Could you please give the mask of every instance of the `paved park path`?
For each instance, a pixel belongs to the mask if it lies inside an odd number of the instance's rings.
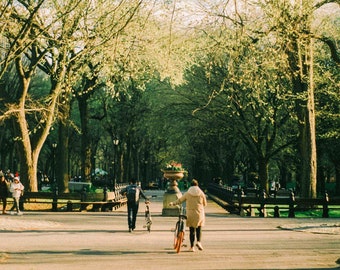
[[[206,211],[206,225],[203,230],[202,237],[203,251],[187,252],[188,248],[183,248],[183,252],[176,254],[172,248],[173,238],[173,228],[177,218],[162,216],[162,191],[146,191],[149,196],[153,195],[151,207],[153,218],[152,232],[148,233],[143,227],[144,219],[144,206],[141,202],[136,231],[129,233],[127,229],[126,207],[110,212],[25,212],[23,216],[0,215],[0,270],[92,270],[121,269],[125,270],[148,269],[247,269],[340,269],[337,263],[340,257],[340,219],[306,219],[242,217],[231,215],[209,199]],[[189,244],[187,231],[185,243]]]

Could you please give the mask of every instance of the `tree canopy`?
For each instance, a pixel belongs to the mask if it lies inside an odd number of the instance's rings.
[[[187,169],[190,177],[202,178],[204,184],[219,176],[229,185],[240,181],[245,185],[255,179],[260,187],[268,191],[270,181],[294,181],[304,197],[315,197],[322,188],[317,182],[337,181],[337,192],[340,193],[339,163],[337,155],[339,148],[339,26],[340,10],[339,1],[290,1],[286,0],[264,1],[149,1],[145,0],[123,1],[49,1],[8,1],[0,4],[0,26],[1,44],[0,69],[1,123],[4,130],[1,139],[1,167],[19,171],[30,190],[38,190],[38,172],[43,171],[50,175],[56,171],[54,187],[67,192],[68,182],[73,175],[80,175],[86,181],[92,181],[94,171],[98,165],[109,171],[108,185],[114,185],[113,181],[126,182],[132,177],[140,178],[144,185],[161,176],[160,169],[170,160],[180,160]],[[322,165],[324,174],[317,175],[317,168]],[[284,161],[295,166],[283,167]],[[52,146],[55,141],[58,145],[55,150]]]

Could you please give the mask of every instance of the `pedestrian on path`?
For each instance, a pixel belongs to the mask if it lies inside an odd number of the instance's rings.
[[[18,177],[14,177],[14,179],[10,186],[10,191],[14,200],[14,203],[10,211],[12,211],[16,210],[17,214],[19,215],[23,214],[22,213],[19,208],[19,201],[24,189],[24,187],[20,181]]]
[[[2,201],[3,205],[2,214],[7,214],[6,210],[7,204],[7,198],[9,194],[9,187],[8,189],[9,183],[5,178],[4,174],[1,170],[0,172],[0,200]]]
[[[131,179],[130,184],[126,187],[121,190],[121,194],[126,196],[127,198],[127,204],[128,224],[129,232],[131,232],[135,229],[136,225],[136,221],[139,205],[139,201],[141,196],[142,197],[146,200],[147,200],[147,198],[144,193],[140,186],[138,185],[137,184],[135,179]]]
[[[201,233],[202,233],[201,229],[204,225],[205,221],[205,210],[204,208],[207,204],[207,200],[205,195],[203,191],[199,187],[198,180],[192,179],[191,186],[185,194],[181,197],[175,201],[170,203],[171,206],[181,204],[186,202],[186,213],[187,217],[186,226],[189,227],[190,233],[190,251],[195,252],[194,242],[195,244],[195,236],[197,241],[196,245],[199,250],[203,250],[203,247],[201,243]]]

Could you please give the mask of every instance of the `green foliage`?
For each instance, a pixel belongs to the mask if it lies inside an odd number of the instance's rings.
[[[51,92],[56,86],[60,87],[57,107],[53,113],[53,120],[71,127],[68,131],[70,142],[69,148],[72,165],[71,174],[80,164],[82,143],[79,136],[86,137],[98,162],[111,166],[117,151],[120,158],[119,162],[126,175],[124,180],[150,170],[149,176],[160,176],[160,170],[167,160],[177,160],[182,162],[191,174],[206,181],[213,177],[221,176],[231,182],[235,173],[246,177],[251,171],[258,170],[259,161],[264,159],[275,174],[287,167],[292,175],[298,162],[295,141],[297,137],[297,119],[294,102],[300,99],[306,101],[307,94],[294,92],[287,54],[292,48],[292,40],[305,37],[310,22],[314,38],[327,35],[339,40],[339,17],[335,11],[328,19],[327,13],[315,13],[316,21],[312,22],[312,1],[302,1],[304,5],[301,10],[290,1],[273,1],[237,2],[237,9],[232,8],[233,2],[199,1],[192,5],[184,1],[150,3],[141,1],[122,1],[120,5],[106,1],[66,1],[56,2],[45,0],[42,7],[50,12],[37,12],[35,24],[28,24],[32,30],[29,35],[19,35],[25,24],[9,16],[28,18],[19,8],[3,12],[1,34],[5,41],[15,39],[24,46],[9,47],[5,59],[1,58],[1,90],[2,114],[6,114],[6,103],[17,101],[21,94],[12,67],[14,51],[18,56],[22,53],[26,69],[38,59],[36,74],[31,77],[29,92],[26,101],[27,121],[33,144],[39,139],[46,117],[44,108],[51,102]],[[316,60],[315,73],[318,148],[323,162],[336,164],[339,151],[339,87],[339,69],[329,55],[329,48],[322,43],[316,42],[315,49]],[[49,168],[50,149],[47,144],[57,139],[57,128],[54,121],[51,132],[39,161],[39,166]],[[1,152],[5,154],[12,145],[13,129],[7,121],[6,130],[1,139]],[[78,102],[86,101],[88,116],[80,114]],[[113,148],[113,140],[116,136],[120,141],[118,149]],[[84,120],[90,129],[80,130]],[[38,2],[32,2],[31,11],[38,7]],[[38,52],[42,53],[41,58],[34,58]],[[32,108],[41,108],[33,113]],[[2,5],[1,11],[7,8]]]

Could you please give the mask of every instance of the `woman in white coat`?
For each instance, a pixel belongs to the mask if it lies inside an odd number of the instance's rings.
[[[205,212],[204,208],[207,204],[206,196],[203,191],[199,188],[197,180],[193,179],[191,183],[191,186],[185,194],[181,197],[175,201],[170,203],[170,205],[177,205],[186,202],[186,213],[187,217],[186,226],[189,227],[190,233],[190,251],[195,251],[194,245],[195,239],[195,235],[197,241],[196,245],[199,250],[203,250],[201,242],[201,227],[204,226],[205,220]]]

